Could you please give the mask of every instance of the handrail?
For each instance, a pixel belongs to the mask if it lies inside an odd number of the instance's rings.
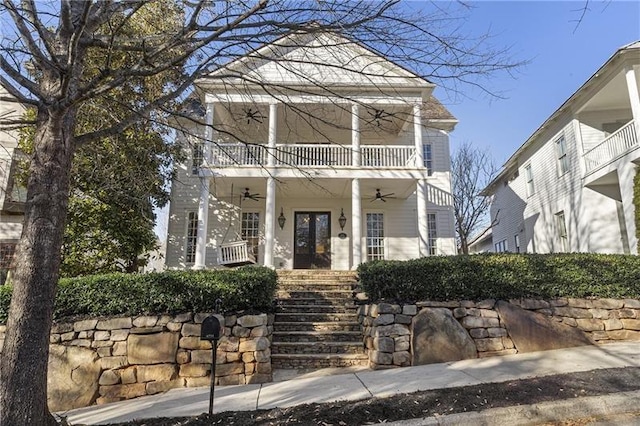
[[[633,148],[638,146],[638,139],[633,119],[606,138],[600,143],[588,151],[584,153],[586,173],[589,174],[603,166],[621,157]]]

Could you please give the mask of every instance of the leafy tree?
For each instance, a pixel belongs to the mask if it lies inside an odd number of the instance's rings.
[[[487,224],[485,219],[490,205],[490,198],[485,196],[481,192],[495,177],[498,169],[488,152],[480,150],[468,143],[463,143],[453,155],[451,161],[452,166],[451,172],[455,226],[458,242],[459,251],[464,254],[468,254],[468,242],[469,238]]]
[[[422,77],[455,89],[458,83],[481,83],[488,74],[516,66],[501,50],[492,48],[485,37],[466,39],[453,15],[460,4],[440,4],[422,11],[417,4],[404,5],[396,1],[314,2],[257,0],[252,2],[193,0],[188,1],[96,0],[39,3],[32,0],[0,0],[0,12],[4,33],[0,43],[0,83],[10,95],[0,95],[0,101],[17,102],[35,109],[35,119],[29,123],[35,126],[33,152],[30,158],[23,232],[17,251],[12,296],[0,369],[0,424],[50,425],[56,423],[46,407],[46,371],[53,304],[60,268],[65,227],[72,184],[72,164],[76,153],[122,133],[138,122],[151,126],[165,121],[167,113],[176,111],[174,103],[182,101],[193,82],[225,63],[289,33],[339,32],[414,70]],[[231,90],[244,90],[246,84],[261,85],[267,93],[277,93],[278,89],[258,81],[240,81]],[[90,128],[82,128],[83,114],[92,118]],[[333,92],[312,78],[308,83]],[[144,26],[145,33],[138,32],[138,26]],[[96,113],[106,108],[110,114]],[[383,94],[385,86],[377,88]]]

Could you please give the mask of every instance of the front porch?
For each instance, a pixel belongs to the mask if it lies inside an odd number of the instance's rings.
[[[312,180],[260,178],[243,179],[215,178],[210,181],[212,190],[207,199],[209,213],[201,245],[195,244],[196,256],[193,268],[211,267],[210,263],[199,265],[197,260],[215,258],[218,265],[229,266],[254,263],[280,269],[314,269],[351,270],[364,261],[376,259],[407,259],[436,254],[453,254],[454,248],[453,238],[447,238],[445,232],[450,213],[444,208],[426,207],[426,199],[433,189],[420,184],[416,179],[318,179]],[[425,196],[425,208],[419,207],[417,191],[422,191]],[[436,234],[437,222],[440,222],[442,235]],[[419,226],[419,220],[423,220],[424,227]]]

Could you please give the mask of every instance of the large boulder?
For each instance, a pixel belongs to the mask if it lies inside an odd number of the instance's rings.
[[[426,308],[413,318],[411,342],[412,351],[412,366],[460,360],[464,359],[477,358],[477,350],[474,342],[467,332],[453,316],[450,310],[445,308]]]
[[[48,389],[48,406],[51,411],[62,411],[91,405],[97,396],[99,379],[101,371],[99,356],[91,349],[73,346],[51,345],[49,358],[47,383]]]
[[[549,350],[594,344],[590,338],[580,329],[562,323],[542,314],[525,310],[517,306],[504,301],[500,301],[495,305],[500,318],[519,353]]]

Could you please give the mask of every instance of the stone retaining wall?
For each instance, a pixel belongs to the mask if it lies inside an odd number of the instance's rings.
[[[178,387],[209,386],[212,356],[211,343],[199,340],[201,323],[209,314],[188,314],[162,315],[83,320],[70,323],[54,324],[51,337],[48,384],[50,409],[55,411],[111,402],[162,392]],[[270,348],[273,329],[273,314],[218,316],[225,331],[218,344],[216,363],[216,385],[231,385],[268,382],[272,381]],[[5,326],[0,326],[0,352],[4,341]]]
[[[533,316],[533,321],[552,321],[551,327],[544,325],[544,329],[562,327],[585,335],[584,342],[580,342],[580,336],[563,339],[568,341],[550,342],[551,348],[616,340],[640,340],[640,301],[633,299],[582,299],[561,298],[547,301],[534,299],[514,300],[496,303],[495,299],[481,301],[421,302],[403,305],[386,303],[362,305],[359,310],[359,321],[363,330],[364,344],[368,351],[370,367],[374,369],[399,367],[441,361],[440,354],[433,355],[434,361],[416,362],[426,354],[416,354],[413,332],[419,314],[436,311],[453,317],[461,327],[451,327],[448,336],[440,340],[436,339],[420,347],[420,351],[439,351],[433,346],[447,346],[452,340],[461,342],[452,360],[461,359],[459,352],[468,345],[467,339],[476,347],[471,350],[476,353],[466,357],[483,357],[504,355],[536,350],[536,342],[517,344],[516,327],[507,327],[504,320],[508,306],[538,314]],[[499,314],[498,306],[502,304],[503,316]]]

